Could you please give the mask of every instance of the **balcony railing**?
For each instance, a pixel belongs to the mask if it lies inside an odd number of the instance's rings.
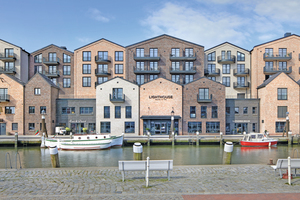
[[[101,56],[97,55],[96,57],[95,55],[95,62],[100,64],[103,63],[111,63],[111,57],[109,56]]]
[[[134,73],[137,74],[160,74],[160,67],[155,68],[145,67],[143,69],[141,68],[133,67]]]
[[[16,60],[16,54],[14,53],[0,53],[0,60],[8,62],[12,62]]]
[[[189,66],[187,67],[183,66],[179,68],[170,67],[170,73],[173,74],[195,74],[196,72],[196,67],[189,67]]]
[[[172,54],[170,54],[170,58],[168,58],[172,61],[195,61],[196,59],[196,53],[192,54],[187,54],[186,56],[185,51],[183,51],[182,55],[185,55],[183,56],[176,56]]]
[[[205,76],[219,76],[220,74],[220,69],[210,70],[212,69],[204,69],[204,72]]]
[[[250,74],[250,70],[249,69],[237,70],[239,69],[234,69],[234,76],[242,76],[249,75]]]
[[[249,88],[250,87],[250,83],[248,82],[242,83],[244,82],[233,82],[233,87],[237,89],[242,88]]]
[[[45,71],[44,69],[43,74],[47,76],[47,77],[54,78],[55,78],[60,76],[60,72],[58,71]]]
[[[231,64],[235,63],[235,61],[236,57],[233,55],[229,56],[225,55],[226,56],[218,56],[217,59],[218,63],[227,64]]]
[[[0,94],[0,102],[6,102],[10,101],[10,95],[8,94]]]
[[[98,76],[106,76],[104,77],[109,76],[111,75],[111,70],[96,69],[95,70],[95,75]]]
[[[274,52],[272,53],[264,53],[264,61],[287,61],[292,59],[292,53],[284,53]]]
[[[13,75],[16,74],[15,67],[5,67],[1,66],[0,69],[0,73],[11,74]]]
[[[50,58],[46,59],[48,58],[43,57],[43,63],[47,65],[58,65],[59,63],[59,58],[58,57]]]
[[[110,93],[110,101],[113,103],[124,103],[125,101],[125,94],[122,95],[122,97],[114,96],[113,97]]]
[[[288,74],[292,72],[292,67],[289,67],[288,69],[285,67],[281,67],[277,68],[273,67],[264,67],[264,74],[269,75],[274,74],[280,72],[284,72]]]
[[[147,55],[137,56],[135,53],[134,56],[134,60],[139,61],[158,61],[160,60],[160,56],[159,54],[155,55]]]
[[[199,94],[197,94],[197,102],[200,103],[211,103],[212,101],[212,95],[211,93],[210,98],[204,98],[199,96]]]

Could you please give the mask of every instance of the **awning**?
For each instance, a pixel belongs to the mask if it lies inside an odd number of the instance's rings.
[[[148,115],[146,116],[142,116],[141,119],[154,119],[152,120],[157,119],[166,119],[171,120],[171,115],[166,115],[156,116],[152,116]],[[179,116],[175,116],[174,114],[174,119],[181,119],[181,117]]]

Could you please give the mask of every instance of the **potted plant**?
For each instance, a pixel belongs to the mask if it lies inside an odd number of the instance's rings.
[[[83,132],[86,134],[88,129],[87,128],[83,128]]]
[[[66,134],[70,134],[71,130],[69,127],[66,127],[65,130],[66,130]]]

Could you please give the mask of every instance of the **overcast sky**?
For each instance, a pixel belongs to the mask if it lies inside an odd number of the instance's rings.
[[[205,46],[205,50],[226,41],[250,50],[256,45],[282,37],[287,32],[300,35],[300,0],[200,0],[178,1],[154,0],[149,1],[141,0],[68,0],[0,0],[1,9],[0,38],[21,47],[30,53],[50,44],[67,47],[70,51],[102,38],[107,39],[124,46],[139,42],[162,34],[166,34]]]

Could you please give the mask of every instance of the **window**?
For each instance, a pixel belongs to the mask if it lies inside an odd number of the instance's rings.
[[[277,107],[278,113],[278,118],[286,118],[287,106],[279,106]]]
[[[111,129],[110,125],[110,122],[100,122],[101,132],[102,133],[110,133],[110,127]]]
[[[245,73],[245,64],[237,64],[237,72],[240,73]]]
[[[142,48],[137,48],[136,51],[136,57],[144,57],[144,49]]]
[[[230,107],[226,107],[226,114],[229,115],[230,115]]]
[[[15,71],[14,66],[14,62],[5,62],[5,71]]]
[[[29,106],[29,114],[34,114],[35,112],[35,106]]]
[[[6,106],[5,109],[5,114],[15,114],[15,107],[13,106]]]
[[[237,61],[245,61],[245,54],[240,52],[237,52]]]
[[[278,100],[287,100],[287,88],[278,88],[277,90],[278,96]]]
[[[68,55],[63,53],[63,62],[66,63],[70,63],[71,61],[71,56]]]
[[[180,69],[180,62],[172,62],[172,70],[175,71],[179,71]]]
[[[245,99],[245,93],[238,93],[237,96],[238,99]]]
[[[91,65],[89,64],[83,64],[82,73],[85,74],[91,74]]]
[[[196,106],[190,106],[190,118],[196,118]]]
[[[218,118],[218,106],[212,106],[212,118]]]
[[[56,86],[57,84],[57,78],[52,78],[50,79]]]
[[[93,114],[93,107],[80,107],[80,114]]]
[[[172,81],[176,83],[179,83],[180,85],[180,75],[172,75]]]
[[[63,87],[66,88],[70,88],[71,86],[71,79],[69,78],[64,78],[63,81]]]
[[[107,81],[108,79],[108,77],[98,77],[97,79],[97,83],[100,84]]]
[[[63,75],[71,75],[71,66],[67,65],[63,66]]]
[[[98,51],[98,60],[108,60],[108,52],[106,51]]]
[[[121,106],[115,106],[115,118],[121,118]]]
[[[221,58],[224,59],[225,59],[225,51],[221,51]]]
[[[243,114],[248,114],[248,107],[243,107]]]
[[[185,84],[192,82],[193,80],[194,75],[185,75]]]
[[[226,133],[230,133],[230,123],[226,123]]]
[[[136,62],[136,66],[138,71],[143,71],[145,69],[144,66],[144,62]]]
[[[29,123],[29,130],[35,130],[35,123]]]
[[[237,77],[237,86],[245,86],[245,77]]]
[[[123,89],[121,88],[113,88],[113,99],[122,99],[123,97]]]
[[[206,122],[206,133],[219,133],[220,131],[220,122]]]
[[[110,106],[104,106],[104,118],[110,118]]]
[[[125,133],[135,133],[135,122],[125,122]]]
[[[75,114],[75,107],[62,107],[62,114]]]
[[[136,80],[137,84],[144,84],[144,78],[145,80],[144,75],[136,75]]]
[[[14,55],[14,53],[13,48],[6,48],[5,51],[5,57],[13,57]]]
[[[276,132],[283,132],[285,127],[286,122],[275,122]]]
[[[12,130],[18,130],[18,123],[12,123]]]
[[[83,51],[83,61],[91,61],[91,52],[89,51]]]
[[[150,68],[150,71],[153,71],[158,70],[158,62],[150,62],[150,66],[149,64]]]
[[[123,64],[116,64],[115,67],[115,74],[123,74]]]
[[[239,114],[239,107],[235,107],[235,114]]]
[[[230,74],[230,64],[223,64],[223,71],[222,69],[223,74]]]
[[[46,112],[46,106],[40,106],[40,113],[42,114],[43,109],[45,114]]]
[[[40,88],[35,88],[34,91],[35,96],[36,95],[40,95],[41,93]]]
[[[178,48],[172,48],[171,51],[171,57],[179,57],[180,55],[180,49]]]
[[[132,118],[132,107],[130,106],[126,106],[126,118]]]
[[[197,132],[202,133],[202,122],[188,122],[188,133],[195,133]]]
[[[287,49],[285,48],[279,48],[279,56],[282,57],[286,57],[287,55]]]
[[[222,81],[223,85],[227,86],[225,87],[230,87],[230,77],[222,77]]]
[[[256,123],[252,123],[252,132],[256,132],[257,123],[256,125]]]
[[[34,66],[34,74],[38,73],[42,73],[42,66]]]
[[[82,80],[82,86],[85,87],[91,87],[91,77],[83,77]]]
[[[116,51],[115,54],[115,61],[123,61],[123,52],[121,51]]]
[[[215,61],[216,60],[216,56],[215,52],[211,52],[213,53],[208,54],[207,59],[209,61]]]
[[[273,68],[273,62],[265,62],[266,71],[267,70],[271,70],[272,72]]]
[[[42,61],[42,54],[41,54],[34,56],[34,63],[41,63]]]
[[[48,56],[49,61],[50,61],[54,62],[58,60],[57,59],[56,53],[49,53]]]
[[[1,100],[5,100],[8,99],[8,89],[6,88],[0,88],[0,98]]]
[[[201,118],[207,118],[207,106],[201,106]]]
[[[193,53],[193,49],[191,48],[186,48],[185,51],[185,57],[193,57],[194,56]]]
[[[273,48],[266,48],[265,51],[265,55],[268,57],[273,57]]]
[[[252,114],[257,114],[257,107],[252,107]]]
[[[227,59],[231,59],[231,51],[227,51]]]
[[[207,67],[208,73],[215,73],[216,71],[216,65],[214,64],[208,64],[208,69]]]
[[[89,123],[88,125],[88,129],[90,133],[93,132],[95,132],[95,123]]]
[[[108,65],[106,64],[98,64],[97,71],[98,69],[97,73],[108,73]]]
[[[279,68],[277,69],[284,71],[288,70],[287,69],[287,62],[280,62],[278,63],[279,65],[278,64]]]
[[[151,48],[149,49],[150,55],[150,57],[158,57],[158,49],[156,48]]]
[[[210,80],[216,81],[216,77],[206,77]]]
[[[149,80],[151,80],[149,81],[154,80],[158,78],[158,75],[149,75]]]
[[[209,99],[209,89],[207,88],[200,88],[199,91],[199,99]]]

